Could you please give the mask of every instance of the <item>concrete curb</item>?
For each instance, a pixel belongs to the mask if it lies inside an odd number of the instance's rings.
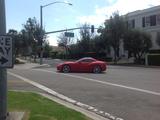
[[[41,95],[47,98],[56,102],[69,108],[79,112],[94,120],[110,120],[108,119],[96,114],[85,109],[82,109],[84,108],[80,105],[78,106],[69,102],[59,99],[58,98],[47,94],[42,93],[38,93]]]
[[[55,96],[47,94],[41,93],[37,93],[39,94],[58,103],[70,108],[80,112],[89,117],[93,119],[94,120],[124,120],[124,119],[117,117],[103,111],[101,111],[97,109],[96,108],[82,103],[74,100],[72,99],[57,93],[56,94]]]

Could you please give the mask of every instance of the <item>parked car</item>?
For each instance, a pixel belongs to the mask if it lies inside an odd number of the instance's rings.
[[[82,58],[74,62],[65,62],[57,65],[57,69],[58,71],[66,73],[71,72],[90,72],[97,73],[101,73],[101,72],[106,70],[106,62],[100,61],[90,57],[84,57],[86,58]]]

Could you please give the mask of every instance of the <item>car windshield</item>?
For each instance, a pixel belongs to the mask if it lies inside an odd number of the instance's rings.
[[[89,58],[82,58],[76,61],[77,62],[91,62],[96,61],[96,59],[88,57]]]

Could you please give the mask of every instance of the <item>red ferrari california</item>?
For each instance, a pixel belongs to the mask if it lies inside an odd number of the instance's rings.
[[[106,70],[106,62],[100,61],[90,57],[84,57],[86,58],[82,58],[74,62],[65,62],[57,65],[57,69],[58,71],[66,73],[71,72],[90,72],[97,73],[101,73],[101,72]]]

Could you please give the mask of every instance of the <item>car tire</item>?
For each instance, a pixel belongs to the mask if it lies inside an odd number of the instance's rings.
[[[69,73],[70,71],[70,66],[68,65],[64,65],[62,68],[62,72],[65,73]]]
[[[93,73],[101,73],[101,71],[102,71],[100,66],[98,65],[96,66],[94,66],[93,69]]]

